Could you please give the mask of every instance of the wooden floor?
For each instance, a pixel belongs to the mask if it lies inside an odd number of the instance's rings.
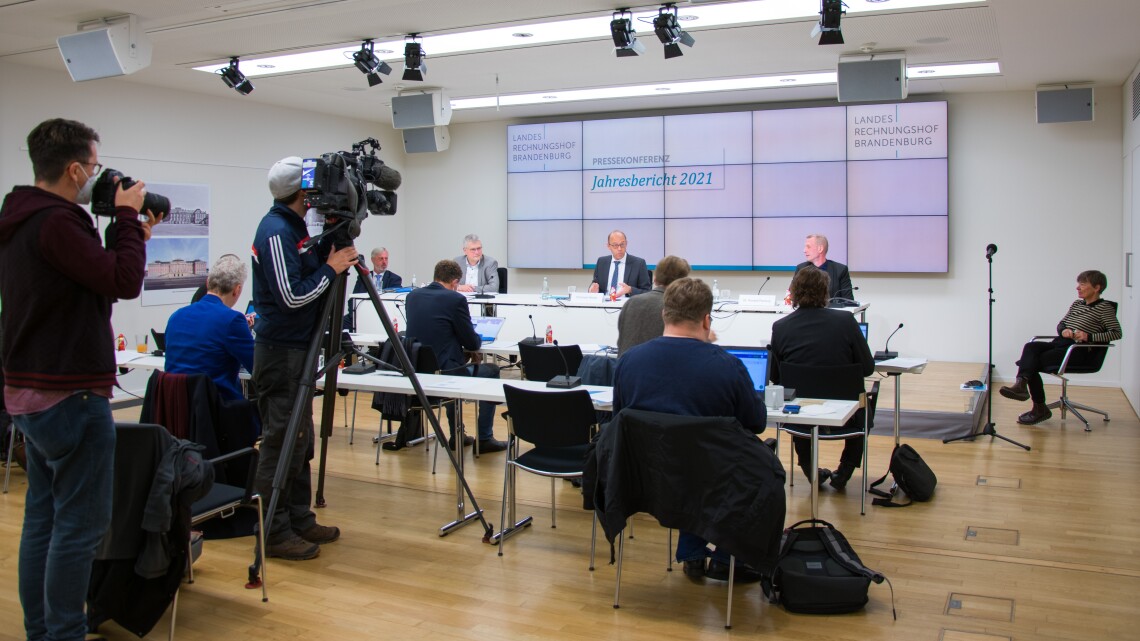
[[[557,482],[557,529],[550,529],[550,481],[520,473],[520,511],[535,515],[535,526],[508,540],[504,557],[482,541],[482,527],[476,522],[441,539],[436,530],[455,516],[454,477],[443,458],[434,477],[423,447],[383,454],[377,467],[371,438],[377,417],[361,398],[354,444],[342,424],[330,440],[326,508],[317,512],[322,523],[340,526],[344,535],[310,562],[269,561],[269,603],[242,586],[252,540],[210,541],[195,568],[197,581],[182,590],[176,637],[185,641],[236,639],[339,641],[346,639],[620,639],[624,641],[740,637],[843,640],[896,639],[939,641],[1140,639],[1140,423],[1119,389],[1072,388],[1073,397],[1111,412],[1111,423],[1096,421],[1088,434],[1073,417],[1063,423],[1057,417],[1033,429],[1016,426],[1015,417],[1027,406],[995,397],[994,419],[1001,434],[1033,446],[1030,453],[999,440],[956,443],[910,439],[940,478],[934,501],[904,509],[871,508],[860,517],[858,492],[821,491],[821,515],[844,531],[867,565],[884,573],[893,583],[898,620],[892,620],[889,587],[871,586],[871,602],[863,613],[837,616],[792,615],[764,601],[759,585],[740,586],[734,598],[732,631],[723,630],[726,587],[718,582],[693,583],[679,571],[666,572],[666,531],[645,515],[635,517],[635,539],[627,541],[620,610],[612,609],[615,572],[601,538],[596,572],[587,571],[591,521],[569,483]],[[16,561],[23,506],[24,475],[16,470],[11,493],[0,497],[0,640],[22,639]],[[475,461],[467,451],[468,478],[488,519],[498,531],[504,455],[488,454]],[[808,485],[797,470],[795,487],[788,487],[788,524],[808,516]],[[884,472],[892,445],[888,436],[871,437],[871,474]],[[913,377],[904,379],[904,405],[928,395]],[[110,639],[126,641],[134,636],[109,623],[103,629]],[[825,445],[823,465],[833,465],[839,445]],[[937,403],[963,404],[956,388]],[[167,618],[146,638],[165,639]],[[944,390],[963,375],[951,366]],[[119,412],[119,419],[133,420],[138,408]],[[501,439],[506,430],[500,419],[495,428]]]

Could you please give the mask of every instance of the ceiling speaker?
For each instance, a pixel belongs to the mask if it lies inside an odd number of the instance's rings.
[[[873,56],[841,56],[837,69],[838,99],[839,103],[856,102],[897,101],[905,99],[908,93],[905,56],[898,54],[877,54]]]
[[[137,23],[134,15],[127,19],[99,28],[62,36],[57,39],[57,45],[73,81],[80,81],[131,74],[148,66],[151,60],[151,43]]]
[[[1036,111],[1038,124],[1067,122],[1089,122],[1094,120],[1094,94],[1092,86],[1073,88],[1063,87],[1055,88],[1039,87],[1036,93]]]
[[[449,124],[452,113],[450,98],[440,90],[410,93],[393,97],[391,104],[393,128],[398,129],[437,127]]]
[[[402,131],[405,153],[425,153],[445,151],[449,148],[450,140],[447,126],[439,126],[411,129],[406,129]]]

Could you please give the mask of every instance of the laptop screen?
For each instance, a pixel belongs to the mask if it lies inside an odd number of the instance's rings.
[[[475,331],[480,337],[482,342],[487,343],[492,342],[496,340],[505,321],[505,318],[495,317],[474,317],[472,321]]]
[[[769,354],[766,349],[754,347],[739,347],[725,346],[725,351],[740,359],[745,366],[752,380],[754,389],[758,393],[763,393],[769,378]]]
[[[858,324],[861,332],[865,340],[868,340],[869,324],[865,322],[859,322]]]

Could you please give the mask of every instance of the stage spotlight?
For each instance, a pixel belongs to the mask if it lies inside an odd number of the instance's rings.
[[[615,53],[617,57],[631,57],[643,54],[646,50],[645,45],[638,40],[634,31],[632,22],[632,15],[628,9],[621,9],[613,14],[613,19],[610,24],[611,35],[615,46]]]
[[[405,69],[402,76],[403,80],[423,81],[426,73],[426,64],[424,61],[426,55],[421,44],[414,40],[415,34],[411,35],[412,40],[406,43],[404,57],[405,65]]]
[[[695,41],[693,37],[681,29],[678,23],[676,5],[669,3],[662,6],[659,10],[659,15],[653,20],[654,30],[659,40],[664,46],[664,55],[665,59],[675,58],[683,55],[680,45],[692,47]]]
[[[247,95],[254,90],[254,86],[238,68],[239,59],[236,57],[231,58],[229,66],[221,69],[218,72],[226,85],[243,95]]]
[[[387,63],[377,58],[374,52],[374,44],[371,38],[363,41],[361,49],[353,54],[354,64],[361,72],[365,74],[369,85],[371,87],[381,84],[382,80],[378,74],[390,75],[392,69]]]
[[[822,0],[820,14],[821,18],[816,28],[820,34],[819,45],[845,44],[841,29],[841,17],[845,12],[842,0]]]

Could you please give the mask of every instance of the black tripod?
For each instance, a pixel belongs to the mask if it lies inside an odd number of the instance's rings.
[[[327,453],[327,440],[331,436],[340,360],[346,355],[341,342],[341,311],[344,307],[348,271],[338,275],[325,299],[321,325],[313,335],[306,353],[305,362],[283,443],[294,443],[297,438],[306,401],[313,393],[318,379],[324,375],[324,396],[320,429],[321,446],[317,487],[314,502],[317,507],[325,506],[323,494]],[[410,382],[421,405],[427,408],[431,405],[416,375],[415,368],[401,342],[370,278],[361,263],[357,262],[354,266],[365,285],[371,301],[381,321],[388,340],[394,348],[401,370]],[[271,494],[265,511],[267,523],[271,521],[288,472],[293,452],[292,447],[283,447],[276,469]],[[473,514],[484,526],[484,541],[489,541],[494,529],[485,519],[462,472],[462,464],[451,449],[443,447],[456,471],[458,483],[474,509]],[[448,442],[434,413],[424,412],[440,444]],[[317,366],[322,340],[325,336],[328,329],[325,366],[318,371]],[[379,363],[378,359],[368,356],[369,360]]]
[[[992,382],[994,366],[993,361],[993,307],[995,300],[993,296],[993,265],[992,258],[997,250],[996,244],[988,244],[986,251],[986,258],[988,263],[989,277],[988,300],[988,355],[986,379],[986,423],[980,432],[974,433],[959,437],[944,439],[944,443],[960,441],[973,441],[978,436],[989,436],[1000,439],[1029,451],[1030,447],[997,433],[992,417]]]

